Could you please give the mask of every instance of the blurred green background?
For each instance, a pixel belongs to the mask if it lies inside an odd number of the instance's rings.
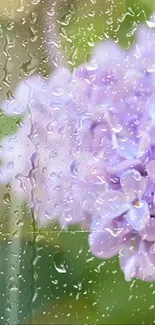
[[[35,222],[35,217],[28,212],[28,208],[13,196],[11,188],[7,186],[0,189],[1,214],[0,221],[0,324],[117,324],[155,324],[155,284],[134,280],[129,283],[125,282],[124,276],[120,270],[117,258],[106,261],[95,258],[88,249],[88,233],[74,227],[65,232],[56,225],[49,225],[40,229]],[[56,20],[62,48],[65,54],[66,61],[70,69],[87,60],[96,42],[110,38],[114,39],[128,49],[134,41],[134,34],[139,24],[143,21],[147,22],[154,10],[154,1],[145,0],[61,0],[56,2],[51,0],[42,1],[36,0],[0,0],[0,101],[13,93],[18,81],[37,72],[47,76],[51,72],[55,63],[48,53],[46,28],[53,16],[52,13],[57,10]],[[20,123],[20,119],[7,117],[0,111],[0,138],[15,131]],[[49,20],[45,23],[47,16]]]

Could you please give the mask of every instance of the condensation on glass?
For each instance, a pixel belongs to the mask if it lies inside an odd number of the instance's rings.
[[[154,4],[146,0],[42,0],[0,0],[0,187],[0,324],[16,325],[23,324],[153,324],[155,317],[154,306],[155,284],[155,257],[155,158],[154,154],[155,108],[155,31]]]

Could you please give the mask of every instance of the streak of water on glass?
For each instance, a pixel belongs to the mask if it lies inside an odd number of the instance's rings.
[[[8,226],[10,240],[9,238],[8,240],[7,259],[8,263],[7,272],[7,276],[8,282],[6,288],[6,295],[8,303],[10,307],[6,309],[6,318],[9,325],[13,324],[14,325],[18,324],[19,318],[19,293],[20,289],[19,284],[19,277],[21,269],[21,241],[22,229],[18,224],[19,216],[21,220],[23,214],[22,211],[22,206],[20,206],[17,202],[16,198],[12,195],[10,210],[9,217],[9,228]]]
[[[27,239],[25,246],[29,248],[29,253],[23,251],[22,242],[23,238],[22,229],[24,222],[21,206],[10,192],[4,194],[3,201],[5,206],[10,206],[6,248],[4,244],[4,255],[1,259],[0,271],[1,279],[3,279],[6,271],[5,306],[5,317],[1,315],[0,324],[6,323],[10,325],[18,324],[21,320],[20,316],[26,305],[29,314],[23,317],[35,316],[34,320],[29,320],[28,324],[36,324],[37,320],[43,324],[63,323],[64,319],[69,325],[78,320],[80,324],[92,323],[90,314],[95,306],[95,316],[94,323],[119,323],[123,316],[122,312],[126,300],[128,315],[133,323],[140,322],[146,324],[149,319],[153,322],[154,317],[153,313],[154,307],[153,300],[148,296],[155,295],[154,284],[144,286],[135,279],[131,285],[126,284],[115,260],[108,263],[104,260],[98,261],[89,250],[87,240],[90,231],[77,229],[74,235],[68,230],[50,230],[46,239],[45,230],[41,239],[38,234],[37,216],[35,212],[37,205],[35,194],[35,173],[38,166],[36,160],[31,155],[31,169],[29,174],[31,181],[31,198],[32,204],[31,213],[31,240]],[[94,46],[97,41],[114,37],[117,44],[120,40],[119,31],[122,23],[125,27],[125,39],[130,47],[139,23],[142,15],[146,15],[139,5],[148,1],[142,0],[134,4],[134,0],[118,1],[110,0],[104,1],[100,0],[65,0],[57,1],[47,0],[42,2],[44,13],[43,23],[39,20],[37,10],[32,13],[26,25],[26,18],[22,16],[21,25],[29,32],[21,39],[14,22],[6,23],[6,27],[0,25],[0,43],[2,39],[1,69],[0,96],[10,97],[15,85],[19,80],[41,71],[47,72],[41,67],[49,61],[55,67],[65,63],[64,56],[68,57],[67,63],[71,68],[76,65],[79,59],[83,62]],[[24,10],[29,10],[25,4],[25,0],[19,0],[17,8],[17,12],[20,16]],[[78,177],[78,161],[74,160],[70,167],[73,177]],[[75,214],[73,209],[63,211],[66,221],[70,222]],[[26,290],[21,285],[20,280],[22,276],[28,291],[28,303],[24,295]],[[40,152],[33,138],[33,129],[29,137],[35,146],[36,155]],[[155,28],[155,23],[148,18],[146,22],[149,28]],[[47,125],[47,134],[53,133],[51,121]],[[31,4],[37,6],[41,0],[26,0]],[[88,202],[90,196],[83,202],[83,206],[89,210]],[[119,124],[115,124],[112,130],[119,133]],[[44,260],[44,253],[48,258],[42,267],[40,260]],[[72,198],[69,194],[66,201],[72,203]],[[81,318],[85,312],[85,320],[78,319],[78,312]],[[38,25],[42,25],[44,30],[40,33]],[[10,161],[9,168],[13,168],[14,161]],[[26,265],[23,256],[24,254],[28,256]],[[29,115],[33,126],[33,117],[29,111]],[[7,259],[7,267],[3,269],[3,265]],[[62,43],[64,43],[65,55],[62,50]],[[47,50],[40,55],[43,47]],[[30,281],[25,278],[28,272]],[[153,66],[149,71],[154,74]],[[20,300],[23,294],[24,304]],[[16,48],[16,43],[20,43],[19,48]],[[32,43],[35,50],[30,50]],[[87,304],[90,298],[90,309]],[[124,12],[125,5],[129,9]],[[55,246],[55,239],[59,244]],[[70,291],[66,291],[70,284]],[[46,9],[50,3],[51,8]],[[82,300],[81,295],[87,299]],[[21,62],[19,56],[23,57]],[[116,141],[113,139],[114,147]],[[101,8],[104,2],[105,7]],[[126,325],[128,320],[125,317]],[[56,12],[60,8],[60,13]],[[38,302],[38,311],[36,307]],[[39,318],[37,315],[39,309]]]

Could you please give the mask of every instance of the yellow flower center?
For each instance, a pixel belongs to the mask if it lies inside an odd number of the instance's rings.
[[[136,202],[135,200],[134,206],[139,207],[140,206],[140,202],[137,200]]]

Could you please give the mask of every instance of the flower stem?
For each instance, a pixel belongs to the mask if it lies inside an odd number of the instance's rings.
[[[45,31],[44,29],[45,37],[45,42],[51,66],[58,67],[65,66],[67,65],[64,52],[62,48],[61,39],[59,34],[58,17],[58,13],[60,6],[62,2],[61,0],[54,1],[52,0],[48,0],[50,1],[46,1],[44,8],[44,17],[45,17],[44,21],[44,25]]]

